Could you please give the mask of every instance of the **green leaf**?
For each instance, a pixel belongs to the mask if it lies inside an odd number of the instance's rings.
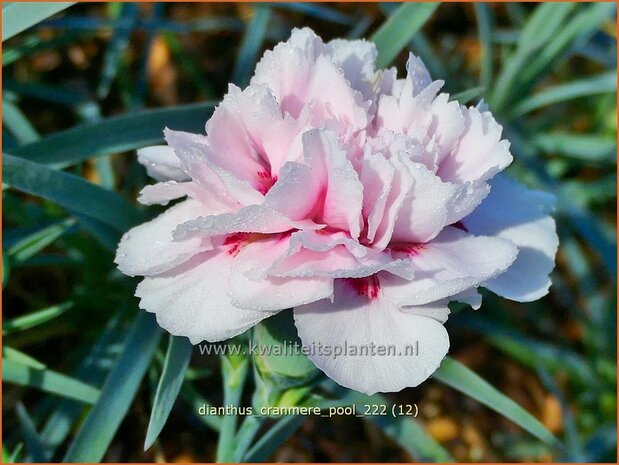
[[[457,101],[463,104],[467,103],[472,100],[482,96],[486,88],[480,86],[473,88],[451,95],[450,98],[451,101]]]
[[[161,332],[153,314],[141,311],[138,316],[128,337],[122,353],[108,377],[102,389],[99,400],[95,405],[82,425],[64,458],[64,462],[97,462],[101,461],[129,408],[137,392],[142,379],[148,367],[161,336]]]
[[[493,34],[493,21],[492,12],[489,5],[486,3],[475,2],[474,7],[477,19],[479,40],[481,44],[482,48],[480,79],[481,87],[488,88],[492,79],[493,68],[492,64],[493,60],[492,46]]]
[[[253,16],[247,27],[237,54],[231,80],[241,88],[247,86],[254,69],[260,48],[263,44],[271,14],[271,11],[268,5],[253,4]]]
[[[364,416],[364,420],[375,424],[389,437],[397,443],[411,455],[415,460],[425,462],[453,462],[453,458],[437,441],[432,438],[414,418],[407,416],[393,416],[389,415],[381,416]],[[383,395],[375,394],[370,396],[351,390],[347,390],[337,387],[337,391],[344,391],[342,396],[333,400],[329,400],[317,403],[322,409],[332,406],[356,405],[358,410],[364,411],[366,405],[383,405],[390,406],[391,402]],[[328,387],[334,384],[329,380],[324,383],[326,389],[333,391]]]
[[[433,377],[445,384],[476,400],[509,419],[530,433],[544,442],[551,445],[559,445],[558,440],[533,416],[512,400],[500,392],[464,365],[450,357],[446,357]]]
[[[2,366],[2,375],[3,381],[25,386],[37,388],[60,396],[74,399],[86,403],[91,404],[96,402],[99,396],[99,390],[94,387],[80,381],[54,371],[47,369],[36,369],[31,366],[22,364],[10,359],[3,359]]]
[[[201,415],[197,413],[200,407],[205,406],[210,406],[215,405],[201,395],[191,382],[185,381],[181,388],[181,395],[185,401],[190,407],[193,412],[196,412],[197,417],[207,426],[217,432],[221,429],[222,418],[220,416],[212,415]]]
[[[247,453],[242,461],[249,463],[265,462],[268,457],[275,452],[280,445],[298,429],[306,418],[302,416],[289,415],[291,416],[286,416],[279,420],[265,433],[261,437]]]
[[[3,447],[2,450],[2,463],[16,463],[19,456],[23,447],[23,443],[19,443],[15,448],[11,454],[10,452]]]
[[[36,254],[52,243],[66,232],[69,228],[75,224],[76,220],[72,218],[68,218],[64,220],[46,227],[31,234],[20,240],[9,248],[8,252],[9,256],[15,263],[23,262]]]
[[[85,342],[85,355],[80,358],[78,365],[72,373],[78,378],[90,384],[98,386],[102,385],[119,353],[126,331],[122,324],[122,319],[126,311],[124,307],[114,313],[102,329],[101,333],[94,342]],[[68,399],[63,399],[58,403],[41,430],[41,436],[46,445],[46,450],[49,456],[46,462],[52,461],[55,452],[65,441],[71,432],[77,429],[75,425],[80,419],[85,409],[84,404]]]
[[[191,357],[193,347],[187,338],[170,335],[169,339],[169,343],[163,368],[155,396],[149,422],[144,446],[144,450],[149,449],[159,435],[165,424],[178,395]]]
[[[26,447],[26,449],[30,455],[33,462],[37,463],[46,462],[47,460],[45,450],[45,446],[39,434],[38,434],[31,418],[27,411],[21,402],[18,402],[16,409],[17,416],[21,427],[22,433]]]
[[[10,262],[7,255],[6,255],[3,250],[2,255],[2,287],[4,288],[6,285],[8,281],[10,274]]]
[[[31,367],[35,369],[45,369],[46,365],[32,357],[18,350],[8,346],[4,345],[2,347],[2,355],[3,359],[11,360],[19,364],[25,365]]]
[[[13,2],[9,3],[4,3],[2,7],[2,42],[10,38],[49,17],[67,8],[77,2]]]
[[[168,128],[197,133],[205,133],[205,124],[211,114],[215,104],[210,102],[159,109],[144,110],[81,125],[45,137],[39,141],[15,149],[12,155],[56,167],[67,167],[93,157],[132,150],[150,145],[163,143],[163,129]]]
[[[531,141],[533,145],[547,153],[554,153],[564,155],[574,159],[582,160],[588,162],[599,162],[603,161],[616,163],[616,139],[613,137],[585,134],[577,134],[561,132],[554,132],[552,133],[539,133],[532,137]]]
[[[406,3],[399,7],[383,24],[374,34],[371,39],[376,45],[378,52],[377,67],[382,68],[388,66],[407,45],[413,37],[425,24],[439,5],[439,3],[425,3]]]
[[[240,405],[243,388],[246,380],[249,366],[249,362],[248,358],[237,356],[221,356],[224,397],[223,400],[223,405]],[[222,419],[216,454],[217,462],[229,462],[234,454],[236,445],[235,440],[236,433],[237,415],[225,415]]]
[[[7,98],[3,98],[2,107],[2,120],[3,124],[16,139],[21,144],[25,144],[34,142],[39,139],[39,134],[18,107],[17,105]]]
[[[571,11],[575,8],[575,4],[569,3],[540,3],[528,19],[520,35],[516,49],[506,61],[495,82],[494,91],[490,99],[491,107],[497,110],[501,109],[506,105],[510,98],[518,89],[516,82],[524,71],[529,65],[532,57],[562,26],[565,19]]]
[[[567,24],[562,24],[560,28],[553,32],[539,52],[535,54],[524,69],[519,77],[519,82],[528,87],[539,77],[543,76],[545,71],[556,65],[558,60],[568,48],[576,43],[581,39],[595,33],[604,21],[614,21],[614,13],[616,6],[614,2],[601,2],[588,5],[572,17]]]
[[[546,88],[522,101],[509,113],[511,117],[519,116],[546,106],[555,104],[577,98],[606,93],[614,93],[617,89],[617,69],[613,71],[594,77]]]
[[[2,164],[3,182],[21,191],[53,201],[63,207],[105,223],[121,231],[125,231],[137,223],[143,220],[144,216],[124,199],[114,192],[106,190],[72,174],[58,171],[43,165],[3,153]]]
[[[57,317],[65,312],[73,306],[73,302],[65,302],[65,303],[53,306],[28,314],[7,321],[2,324],[2,334],[4,335],[32,328],[33,327],[47,322]]]

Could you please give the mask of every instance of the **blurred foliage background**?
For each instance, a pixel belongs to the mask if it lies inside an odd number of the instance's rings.
[[[294,461],[616,461],[616,11],[613,3],[418,4],[406,7],[393,3],[234,3],[81,3],[68,7],[3,4],[2,100],[3,186],[2,200],[3,288],[3,461],[210,461],[218,459]],[[227,420],[197,415],[197,407],[205,403],[220,405],[235,395],[245,404],[273,401],[268,370],[274,368],[265,362],[192,355],[185,343],[165,337],[138,309],[132,295],[136,282],[120,275],[113,263],[113,252],[121,231],[157,212],[135,205],[136,193],[150,181],[136,161],[134,149],[160,141],[163,126],[199,131],[230,82],[246,85],[261,52],[288,37],[292,27],[311,26],[323,39],[373,37],[380,47],[382,65],[394,63],[402,76],[408,49],[422,57],[435,79],[445,79],[445,90],[472,104],[484,97],[511,142],[515,161],[508,171],[529,185],[558,196],[556,219],[561,242],[550,295],[529,305],[509,302],[487,293],[478,312],[455,307],[448,323],[453,357],[532,414],[560,443],[544,442],[514,424],[504,410],[503,415],[478,402],[485,385],[449,386],[449,367],[418,388],[380,397],[380,401],[419,404],[419,418],[369,421],[353,417],[280,419],[258,424],[244,422],[236,441],[249,437],[244,456],[225,456],[225,443],[233,440]],[[358,402],[353,393],[338,392],[321,379],[312,393],[305,382],[280,395],[310,401]],[[245,390],[230,391],[230,380],[253,372]],[[152,447],[142,450],[147,429]]]

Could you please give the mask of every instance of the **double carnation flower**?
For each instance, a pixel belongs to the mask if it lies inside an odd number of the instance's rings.
[[[530,190],[500,174],[512,161],[508,141],[501,139],[502,128],[483,105],[467,108],[440,91],[443,81],[432,81],[422,61],[410,54],[406,79],[397,79],[395,69],[375,70],[376,50],[371,42],[338,40],[325,43],[309,29],[294,30],[289,40],[266,52],[246,90],[233,85],[206,125],[206,135],[165,130],[167,144],[138,151],[139,160],[159,183],[144,188],[139,199],[143,204],[164,204],[183,198],[156,218],[127,232],[119,245],[116,261],[123,274],[145,276],[136,291],[142,309],[155,313],[160,325],[174,335],[187,336],[194,343],[232,338],[283,309],[292,308],[301,342],[325,347],[379,345],[395,347],[396,355],[376,356],[310,354],[313,363],[341,385],[367,393],[394,391],[420,384],[436,370],[449,349],[449,337],[443,325],[449,315],[448,302],[460,301],[479,309],[482,299],[476,289],[481,286],[509,299],[526,303],[547,294],[558,241],[551,212],[553,196]],[[404,349],[415,343],[419,352],[413,356]]]

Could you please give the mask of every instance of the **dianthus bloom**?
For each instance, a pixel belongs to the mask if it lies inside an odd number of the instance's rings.
[[[395,69],[375,70],[375,45],[365,41],[334,40],[326,44],[309,29],[302,29],[264,55],[245,91],[233,85],[206,125],[206,135],[165,130],[167,145],[138,150],[139,159],[158,184],[145,187],[139,199],[143,204],[163,204],[184,198],[155,219],[128,231],[119,245],[116,261],[123,274],[145,276],[136,291],[142,309],[155,313],[160,325],[174,335],[187,336],[194,343],[229,339],[283,309],[292,308],[302,344],[315,348],[308,357],[339,384],[367,393],[394,391],[420,384],[435,371],[448,351],[449,341],[445,327],[449,301],[461,301],[479,309],[482,300],[476,289],[481,286],[507,298],[525,303],[547,294],[558,242],[552,217],[548,216],[554,197],[530,190],[499,174],[512,160],[507,141],[501,139],[502,128],[485,108],[463,106],[440,91],[443,81],[432,81],[422,61],[410,54],[406,79],[397,79]],[[385,349],[388,355],[368,355],[371,346]]]

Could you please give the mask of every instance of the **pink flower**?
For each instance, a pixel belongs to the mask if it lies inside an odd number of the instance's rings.
[[[265,53],[249,86],[243,91],[233,85],[206,125],[206,136],[165,130],[168,145],[138,150],[138,158],[159,183],[143,189],[139,200],[146,204],[163,204],[186,197],[155,219],[128,231],[119,245],[116,262],[124,274],[144,276],[136,291],[141,307],[156,314],[159,324],[171,333],[188,337],[194,343],[229,339],[283,309],[292,307],[300,338],[306,346],[324,347],[309,354],[314,363],[339,384],[368,393],[394,391],[420,384],[435,371],[448,351],[449,338],[443,325],[449,316],[448,301],[461,301],[479,309],[482,300],[476,289],[481,286],[510,299],[526,303],[547,294],[558,241],[551,216],[552,196],[530,190],[498,173],[512,162],[508,141],[501,139],[501,127],[483,106],[465,107],[440,92],[443,81],[432,81],[423,63],[411,54],[405,79],[396,79],[396,69],[375,70],[376,49],[370,42],[337,40],[325,44],[310,29],[294,30],[290,39]],[[391,355],[358,355],[370,346],[384,346]],[[345,344],[357,353],[340,353]],[[410,355],[410,346],[418,347],[418,354]]]

